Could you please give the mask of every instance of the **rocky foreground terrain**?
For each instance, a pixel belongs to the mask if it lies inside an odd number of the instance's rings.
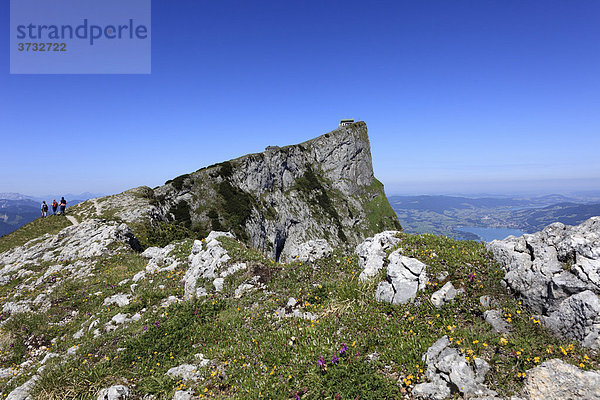
[[[467,398],[472,399],[600,399],[600,379],[598,353],[598,277],[600,266],[600,218],[595,217],[574,228],[555,223],[539,233],[487,244],[455,240],[431,235],[416,236],[388,230],[367,238],[351,252],[336,251],[326,240],[311,240],[299,246],[293,261],[277,262],[237,240],[231,232],[211,232],[204,240],[178,240],[163,247],[142,247],[127,223],[98,219],[87,219],[66,228],[63,217],[36,220],[16,236],[2,237],[0,261],[0,397],[10,399],[196,399],[200,398],[359,399]],[[37,236],[24,243],[27,232]]]

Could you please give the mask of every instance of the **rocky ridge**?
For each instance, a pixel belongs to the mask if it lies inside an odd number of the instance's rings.
[[[367,128],[365,122],[358,122],[296,145],[271,148],[262,153],[251,154],[180,176],[157,188],[138,188],[116,195],[85,202],[72,209],[79,217],[102,216],[135,223],[178,222],[202,237],[213,231],[231,231],[240,240],[277,260],[290,260],[298,254],[298,246],[311,240],[324,239],[333,247],[353,248],[367,237],[387,229],[400,229],[399,223],[385,196],[382,184],[374,178]]]

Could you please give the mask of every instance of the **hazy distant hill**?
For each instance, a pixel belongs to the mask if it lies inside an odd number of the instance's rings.
[[[39,203],[30,199],[12,200],[0,199],[0,235],[4,235],[13,231],[40,216]]]
[[[555,222],[560,222],[569,225],[576,225],[591,217],[600,215],[600,204],[587,204],[561,203],[539,209],[521,210],[516,212],[512,218],[512,220],[521,224],[520,228],[528,232],[532,232],[539,231],[549,224]]]
[[[590,217],[600,215],[600,201],[590,203],[579,198],[560,195],[549,195],[527,198],[511,198],[493,197],[473,198],[453,196],[424,196],[389,196],[390,203],[405,230],[410,233],[431,233],[444,235],[459,239],[480,239],[477,235],[462,231],[460,227],[506,228],[517,229],[530,233],[540,230],[547,225],[554,222],[560,222],[571,225],[579,224]],[[585,199],[595,199],[589,197]]]
[[[41,201],[32,196],[29,196],[17,193],[0,193],[0,236],[5,235],[32,221],[41,216]],[[68,202],[68,206],[73,206],[84,200],[82,199],[70,200],[70,197],[66,196]],[[53,198],[61,199],[57,196],[48,196],[45,200],[49,206],[49,214],[52,213],[50,205]]]

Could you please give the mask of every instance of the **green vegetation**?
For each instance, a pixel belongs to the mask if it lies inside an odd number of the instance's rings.
[[[365,207],[367,212],[367,216],[370,232],[380,232],[386,229],[387,226],[390,229],[401,230],[402,228],[398,220],[385,195],[383,184],[375,178],[372,184],[367,190],[367,193],[377,192],[377,196],[367,201]]]
[[[250,217],[253,206],[256,203],[252,195],[231,185],[228,181],[224,180],[218,185],[218,192],[224,200],[223,205],[226,220],[236,235],[241,238],[246,239],[247,235],[243,227],[246,220]]]
[[[227,277],[222,292],[160,308],[161,301],[169,296],[182,296],[184,274],[189,267],[187,259],[193,242],[189,239],[177,244],[172,253],[180,262],[174,270],[155,273],[140,281],[131,295],[131,304],[121,307],[103,305],[103,298],[129,289],[118,284],[145,268],[146,261],[136,254],[127,252],[96,260],[90,279],[85,282],[60,275],[54,276],[61,284],[52,294],[52,305],[48,313],[36,315],[14,315],[3,328],[0,342],[1,368],[19,365],[41,346],[51,347],[54,352],[63,353],[75,344],[79,345],[75,357],[50,360],[33,393],[33,399],[57,399],[62,398],[95,399],[100,388],[116,384],[127,384],[135,396],[154,394],[157,399],[171,399],[175,390],[189,388],[199,395],[216,399],[285,398],[319,399],[326,398],[396,399],[424,380],[423,354],[431,344],[444,335],[472,361],[475,356],[486,359],[492,368],[485,383],[506,396],[519,391],[524,371],[550,358],[560,358],[585,368],[599,368],[599,358],[576,344],[549,335],[531,313],[499,285],[504,274],[481,243],[457,241],[437,236],[400,234],[402,253],[427,263],[430,282],[412,303],[396,306],[374,300],[375,287],[383,275],[368,283],[360,282],[356,257],[335,253],[330,258],[312,263],[276,263],[233,239],[219,239],[233,262],[245,261],[247,268]],[[515,331],[506,337],[495,333],[483,320],[479,298],[483,295],[492,295]],[[74,333],[97,318],[100,330],[117,313],[132,315],[139,312],[143,317],[96,337],[87,332],[81,341],[73,339]],[[184,363],[192,363],[199,352],[212,361],[209,366],[197,368],[201,379],[197,384],[167,377],[166,370]],[[438,310],[430,303],[429,296],[447,281],[465,289],[465,294]],[[291,296],[298,301],[297,310],[314,314],[315,320],[294,317],[278,317],[275,313],[285,307]],[[234,289],[256,276],[265,290],[254,290],[238,299],[233,296]],[[5,395],[26,377],[8,384],[0,379],[0,396]],[[43,288],[23,294],[24,298],[35,298]],[[212,280],[201,280],[200,285],[212,289]],[[440,281],[433,278],[446,271],[447,277]]]
[[[201,232],[196,232],[191,230],[182,224],[162,222],[156,222],[151,225],[149,224],[138,224],[131,228],[138,239],[143,249],[150,247],[163,247],[174,241],[181,241],[189,238],[196,239],[200,239],[206,236]]]
[[[175,206],[171,207],[169,211],[173,216],[175,222],[182,224],[189,229],[191,226],[191,220],[190,207],[187,201],[181,200]]]
[[[170,184],[178,191],[180,191],[183,189],[185,181],[191,176],[188,174],[184,174],[177,177],[172,180],[165,181],[165,185]]]
[[[0,253],[8,250],[14,247],[21,246],[33,238],[36,238],[46,233],[55,234],[65,227],[72,225],[64,215],[52,215],[45,218],[39,218],[35,220],[15,231],[7,235],[0,237]]]

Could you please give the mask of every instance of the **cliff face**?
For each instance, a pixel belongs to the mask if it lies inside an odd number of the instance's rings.
[[[335,247],[353,247],[369,236],[387,229],[400,229],[400,225],[384,194],[383,185],[374,178],[367,128],[365,122],[358,122],[296,145],[281,147],[271,147],[263,153],[251,154],[229,161],[201,169],[193,173],[180,176],[153,190],[137,190],[134,194],[136,207],[140,209],[139,201],[147,201],[149,208],[147,214],[153,219],[178,222],[202,235],[212,230],[233,232],[238,238],[276,260],[294,258],[299,245],[309,240],[323,238]],[[117,210],[115,215],[123,217],[132,214],[124,210]],[[100,204],[111,204],[107,201],[100,199]]]

